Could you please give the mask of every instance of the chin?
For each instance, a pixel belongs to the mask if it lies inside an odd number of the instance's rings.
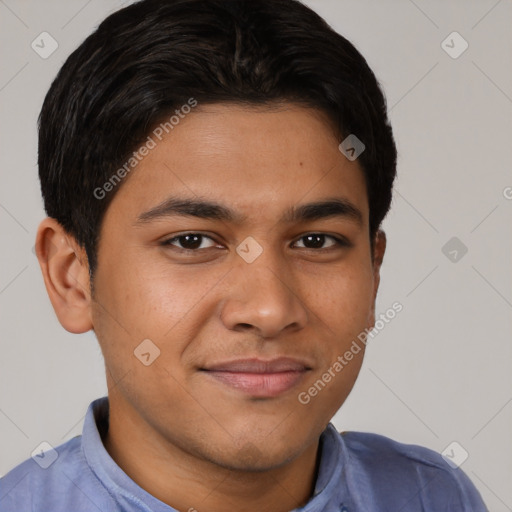
[[[234,453],[228,459],[225,455],[220,459],[212,460],[215,464],[231,471],[242,473],[258,473],[270,471],[278,468],[293,460],[294,456],[282,453],[274,453],[270,454],[261,452],[256,446],[250,445]]]
[[[290,462],[300,454],[303,448],[304,444],[297,441],[292,445],[287,445],[282,441],[278,443],[270,443],[268,438],[253,438],[245,437],[235,442],[235,440],[228,446],[216,453],[209,453],[209,457],[210,461],[220,466],[233,471],[244,472],[263,472],[278,468]]]

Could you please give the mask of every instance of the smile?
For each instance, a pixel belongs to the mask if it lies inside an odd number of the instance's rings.
[[[303,379],[305,374],[312,369],[304,362],[288,358],[280,358],[269,361],[257,359],[246,359],[216,364],[202,370],[211,378],[222,384],[257,398],[272,398],[287,392],[299,384]]]

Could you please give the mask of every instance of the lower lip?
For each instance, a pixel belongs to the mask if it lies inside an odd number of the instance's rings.
[[[290,371],[274,373],[247,373],[220,371],[207,371],[206,373],[216,380],[230,387],[251,395],[255,397],[266,398],[275,397],[288,391],[298,384],[303,378],[305,371]]]

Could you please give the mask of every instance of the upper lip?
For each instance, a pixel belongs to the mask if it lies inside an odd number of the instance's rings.
[[[275,373],[291,371],[303,371],[311,369],[310,365],[306,362],[302,360],[288,357],[280,357],[269,360],[254,358],[240,359],[212,364],[202,369],[209,371],[245,373]]]

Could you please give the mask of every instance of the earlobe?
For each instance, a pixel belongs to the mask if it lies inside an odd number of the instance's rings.
[[[89,268],[85,250],[79,246],[75,239],[65,231],[63,227],[53,218],[46,218],[40,223],[37,234],[35,249],[49,297],[61,325],[71,333],[82,333],[92,330]]]
[[[384,256],[386,248],[387,240],[385,232],[382,230],[378,230],[375,236],[374,251],[374,273],[378,274],[383,261]]]
[[[380,270],[383,260],[386,248],[387,241],[385,232],[382,230],[378,230],[375,236],[373,258],[373,293],[371,309],[369,317],[369,323],[368,328],[373,328],[375,321],[375,311],[376,299],[380,281]]]

